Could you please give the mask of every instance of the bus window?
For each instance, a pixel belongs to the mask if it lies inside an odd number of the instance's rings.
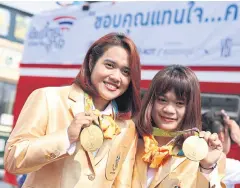
[[[201,98],[202,112],[203,113],[209,110],[219,110],[223,109],[228,113],[230,117],[238,121],[239,120],[240,108],[240,97],[236,95],[231,95],[205,94],[201,94]]]

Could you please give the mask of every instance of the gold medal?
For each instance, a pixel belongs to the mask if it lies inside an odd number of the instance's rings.
[[[199,161],[203,159],[207,156],[208,152],[208,145],[206,141],[202,138],[200,138],[197,136],[189,136],[184,142],[182,148],[183,151],[185,156],[189,159],[193,161]]]
[[[80,142],[82,146],[84,149],[85,150],[89,152],[93,152],[100,148],[103,143],[104,138],[103,137],[103,133],[101,129],[97,126],[92,124],[88,127],[84,128],[81,132],[80,137]]]

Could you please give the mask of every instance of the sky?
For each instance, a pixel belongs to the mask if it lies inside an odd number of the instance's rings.
[[[43,11],[47,11],[59,8],[61,7],[55,2],[57,1],[47,1],[49,2],[43,1],[45,2],[37,1],[1,1],[0,3],[14,8],[19,9],[26,12],[33,14],[38,14]]]

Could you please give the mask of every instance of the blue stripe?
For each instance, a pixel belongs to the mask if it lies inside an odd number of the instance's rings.
[[[63,21],[58,23],[61,25],[65,24],[72,25],[73,25],[73,22],[67,21]]]
[[[117,104],[115,100],[112,100],[112,102],[114,114],[115,116],[118,112],[118,108]]]
[[[183,150],[179,150],[178,154],[176,155],[181,156],[185,156]]]

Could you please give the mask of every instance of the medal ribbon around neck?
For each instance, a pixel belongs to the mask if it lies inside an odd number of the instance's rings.
[[[147,135],[143,136],[145,151],[145,152],[142,158],[143,161],[148,163],[150,164],[149,167],[152,168],[157,168],[161,166],[164,162],[172,156],[184,156],[182,150],[181,150],[177,153],[173,151],[175,138],[185,133],[190,131],[194,131],[196,136],[197,135],[199,134],[199,130],[195,128],[182,131],[174,131],[176,132],[167,131],[154,127],[153,126],[153,131],[152,135]],[[154,136],[171,137],[173,137],[173,139],[167,144],[160,147],[159,148],[158,143],[154,137]]]
[[[94,108],[94,106],[92,98],[86,93],[84,93],[85,105],[84,104],[85,112],[93,112],[98,118],[98,124],[101,129],[102,129],[103,133],[105,139],[112,139],[114,135],[116,135],[120,134],[121,131],[119,126],[116,123],[113,118],[114,118],[115,114],[116,114],[114,106],[113,105],[113,110],[112,115],[104,115],[98,110],[97,109],[93,110]]]

